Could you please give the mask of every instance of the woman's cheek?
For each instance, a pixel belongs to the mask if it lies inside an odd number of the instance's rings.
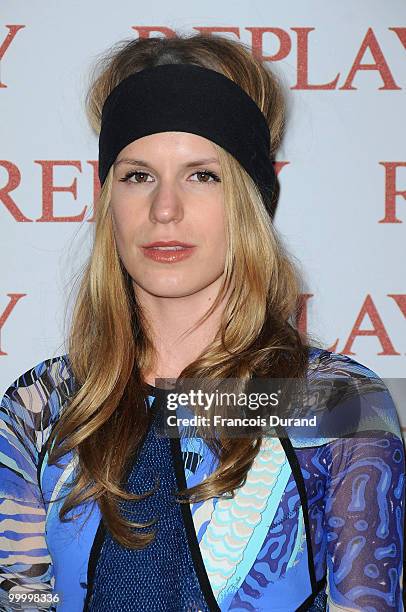
[[[134,223],[133,214],[128,210],[123,207],[118,211],[113,212],[112,218],[113,222],[113,227],[116,238],[117,244],[124,245],[129,242],[131,234],[134,232],[133,227]]]

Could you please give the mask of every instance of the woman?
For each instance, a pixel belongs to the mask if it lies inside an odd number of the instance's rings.
[[[99,138],[99,175],[102,188],[97,207],[94,244],[74,309],[67,354],[43,361],[14,381],[2,399],[2,495],[0,509],[5,527],[2,539],[1,593],[3,610],[20,609],[16,593],[23,590],[32,596],[34,609],[191,612],[213,610],[402,610],[402,572],[405,453],[395,406],[378,376],[351,358],[312,346],[292,325],[300,297],[300,280],[271,223],[278,189],[272,164],[284,126],[284,102],[277,79],[240,44],[218,37],[197,36],[127,41],[107,55],[99,65],[88,94],[89,116]],[[306,381],[317,392],[324,416],[358,415],[350,436],[328,425],[323,436],[298,435],[278,425],[272,435],[231,435],[179,428],[178,436],[160,435],[167,392],[155,384],[157,378],[203,381],[235,379],[239,391],[257,379]],[[329,390],[323,401],[319,392],[339,377],[345,380],[344,393]]]

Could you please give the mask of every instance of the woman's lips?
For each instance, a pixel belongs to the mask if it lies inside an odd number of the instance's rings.
[[[157,262],[164,263],[175,263],[184,260],[192,255],[195,247],[173,247],[169,248],[155,247],[141,247],[143,252],[144,256]]]

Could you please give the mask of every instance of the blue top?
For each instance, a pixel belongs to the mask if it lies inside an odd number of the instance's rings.
[[[76,458],[69,452],[56,467],[48,465],[45,443],[74,386],[67,354],[43,361],[18,378],[6,392],[1,402],[0,437],[0,610],[56,610],[66,612],[118,610],[155,612],[242,611],[272,612],[361,610],[366,612],[403,611],[402,595],[403,539],[405,516],[405,449],[395,406],[385,386],[364,395],[361,401],[377,415],[365,424],[374,436],[338,438],[266,437],[245,481],[232,498],[224,496],[193,504],[177,504],[174,492],[203,481],[216,467],[217,461],[201,438],[183,436],[175,440],[158,434],[156,416],[126,478],[128,491],[142,493],[152,489],[159,474],[160,485],[155,494],[140,502],[122,502],[122,512],[133,521],[146,522],[157,517],[155,541],[146,548],[137,552],[119,545],[104,528],[97,502],[89,502],[68,513],[76,519],[62,524],[58,517],[66,484],[71,481]],[[360,379],[381,381],[375,373],[349,357],[312,347],[309,356],[309,378],[343,375]],[[14,593],[23,590],[37,600],[29,607],[10,603]],[[148,404],[156,415],[155,391],[152,386]]]

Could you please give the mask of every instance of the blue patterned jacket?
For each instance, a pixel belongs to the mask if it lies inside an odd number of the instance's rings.
[[[63,524],[58,517],[63,495],[74,473],[75,457],[68,453],[58,466],[48,465],[46,442],[74,387],[67,354],[43,361],[19,377],[7,390],[1,402],[0,437],[0,610],[56,610],[66,612],[122,611],[157,612],[256,611],[260,612],[329,611],[402,612],[405,499],[405,450],[395,406],[384,384],[367,388],[360,401],[369,409],[365,425],[370,435],[320,438],[275,436],[265,438],[243,485],[234,494],[192,504],[180,504],[175,501],[175,491],[201,482],[216,468],[216,460],[202,439],[185,436],[175,439],[159,435],[153,423],[126,477],[128,491],[141,493],[152,489],[157,474],[161,483],[156,493],[141,502],[121,504],[126,517],[142,522],[157,518],[155,542],[139,552],[119,546],[106,529],[96,502],[90,502],[75,510],[76,519]],[[309,377],[347,376],[363,381],[382,382],[376,374],[349,357],[312,347],[309,354]],[[157,407],[159,392],[152,386],[147,401],[152,412]],[[19,604],[15,594],[22,591],[33,596],[34,604]]]

